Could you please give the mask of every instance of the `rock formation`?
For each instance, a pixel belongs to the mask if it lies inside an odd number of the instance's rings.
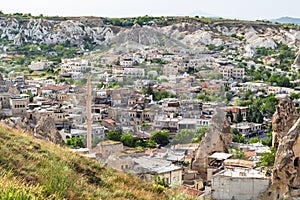
[[[272,123],[273,132],[272,135],[272,146],[276,148],[277,148],[283,137],[287,134],[290,129],[295,123],[298,118],[298,114],[297,111],[294,106],[292,101],[287,97],[285,98],[280,100],[280,102],[276,109],[276,111],[273,116]]]
[[[57,130],[53,118],[47,116],[43,116],[38,122],[35,128],[34,129],[34,136],[41,139],[45,140],[50,141],[56,144],[63,145],[64,143],[64,142],[61,136]]]
[[[261,199],[265,200],[284,199],[299,199],[300,195],[300,139],[299,135],[300,129],[300,119],[295,123],[285,137],[283,137],[279,145],[277,152],[274,166],[273,171],[272,184],[270,188],[262,195]]]
[[[217,46],[227,45],[231,48],[243,47],[248,55],[252,57],[257,47],[274,48],[280,43],[298,47],[300,46],[300,31],[297,29],[284,29],[279,26],[275,26],[260,22],[240,22],[227,20],[214,23],[208,23],[197,20],[197,22],[191,19],[177,19],[176,23],[164,26],[158,26],[152,22],[151,26],[147,25],[140,26],[136,24],[132,27],[125,27],[113,26],[103,21],[103,18],[91,17],[65,17],[61,18],[57,17],[47,18],[24,18],[2,17],[0,20],[0,38],[7,40],[12,41],[17,45],[33,43],[38,44],[44,43],[47,44],[71,44],[78,47],[82,47],[86,45],[99,46],[108,46],[112,45],[121,46],[127,42],[150,46],[164,46],[196,49],[211,44]],[[231,36],[233,35],[240,36],[240,39]]]
[[[2,120],[3,123],[13,128],[18,129],[25,130],[23,131],[30,132],[32,130],[30,126],[30,125],[29,121],[27,117],[12,117]]]
[[[219,108],[216,108],[214,116],[212,122],[212,124],[201,141],[199,147],[196,152],[195,159],[192,164],[192,169],[196,170],[200,172],[200,176],[205,180],[206,180],[208,160],[208,156],[215,152],[228,152],[227,148],[232,141],[232,135],[230,125],[228,121],[226,119],[224,111]]]
[[[300,69],[300,50],[299,50],[292,66],[292,67],[296,73],[297,71],[298,73],[298,69]]]

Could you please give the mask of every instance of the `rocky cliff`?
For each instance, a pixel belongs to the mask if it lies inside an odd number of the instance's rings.
[[[59,19],[42,19],[44,18],[36,19],[32,18],[28,19],[19,19],[8,17],[2,17],[0,20],[0,31],[1,39],[5,38],[9,40],[13,40],[15,44],[30,43],[43,43],[52,44],[63,43],[68,42],[75,45],[82,45],[85,41],[99,45],[103,45],[107,43],[107,40],[114,36],[114,31],[108,26],[103,26],[103,22],[101,19],[97,20],[93,19],[94,20],[82,18],[65,20],[63,18]]]
[[[298,118],[298,114],[296,109],[294,106],[293,102],[287,97],[288,98],[281,99],[278,106],[277,107],[272,119],[272,130],[273,128],[272,137],[272,146],[276,148],[277,148],[284,136],[286,136],[288,132],[295,123]]]
[[[205,135],[202,139],[196,152],[195,159],[192,164],[192,169],[196,170],[201,173],[200,174],[201,178],[205,179],[206,180],[208,160],[208,156],[215,152],[228,152],[227,148],[232,141],[232,135],[229,122],[225,119],[225,115],[224,111],[219,108],[217,108],[215,112],[216,113],[213,118],[212,123]]]
[[[60,134],[57,130],[53,118],[47,116],[43,116],[38,122],[34,129],[34,136],[37,138],[52,142],[56,144],[63,145],[64,145],[64,142]]]
[[[97,47],[101,46],[120,45],[130,42],[146,46],[161,46],[187,48],[192,49],[207,45],[223,46],[227,46],[231,48],[240,48],[244,50],[246,55],[252,56],[257,47],[275,48],[280,42],[296,48],[300,48],[300,31],[295,28],[286,29],[278,25],[256,22],[250,22],[229,20],[205,22],[205,21],[179,22],[170,25],[157,27],[154,23],[152,26],[142,26],[135,25],[131,27],[118,27],[104,24],[102,18],[88,18],[84,17],[72,18],[24,18],[0,17],[0,39],[6,39],[12,41],[16,44],[31,43],[35,44],[44,43],[52,44],[63,43],[67,43],[81,47],[85,44],[93,45]]]
[[[299,135],[300,129],[300,118],[297,121],[288,132],[282,139],[279,145],[277,152],[273,171],[272,184],[270,188],[264,193],[261,199],[268,200],[281,199],[279,200],[286,199],[295,199],[299,198],[300,194],[300,139]]]
[[[1,121],[3,122],[3,123],[13,128],[31,133],[33,133],[34,137],[38,138],[43,140],[52,142],[56,144],[63,145],[65,144],[59,132],[57,131],[54,120],[51,117],[43,116],[35,127],[31,127],[30,121],[25,117],[11,117]]]

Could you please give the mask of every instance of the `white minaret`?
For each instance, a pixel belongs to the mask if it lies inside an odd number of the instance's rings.
[[[87,122],[87,147],[90,151],[92,148],[92,112],[91,108],[92,96],[91,81],[90,74],[88,74],[87,85],[87,96],[86,100],[87,100],[86,104]]]

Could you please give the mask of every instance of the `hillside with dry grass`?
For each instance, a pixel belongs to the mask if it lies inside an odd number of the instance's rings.
[[[141,182],[138,178],[127,175],[105,167],[99,163],[71,152],[67,149],[42,141],[36,139],[21,131],[12,129],[0,124],[0,199],[95,199],[169,199],[172,191],[160,191],[150,183]]]

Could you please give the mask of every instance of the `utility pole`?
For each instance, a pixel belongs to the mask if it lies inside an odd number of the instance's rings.
[[[92,112],[91,108],[92,96],[91,82],[90,73],[88,74],[87,83],[87,96],[86,100],[87,100],[86,104],[87,122],[87,147],[90,151],[92,148]]]

